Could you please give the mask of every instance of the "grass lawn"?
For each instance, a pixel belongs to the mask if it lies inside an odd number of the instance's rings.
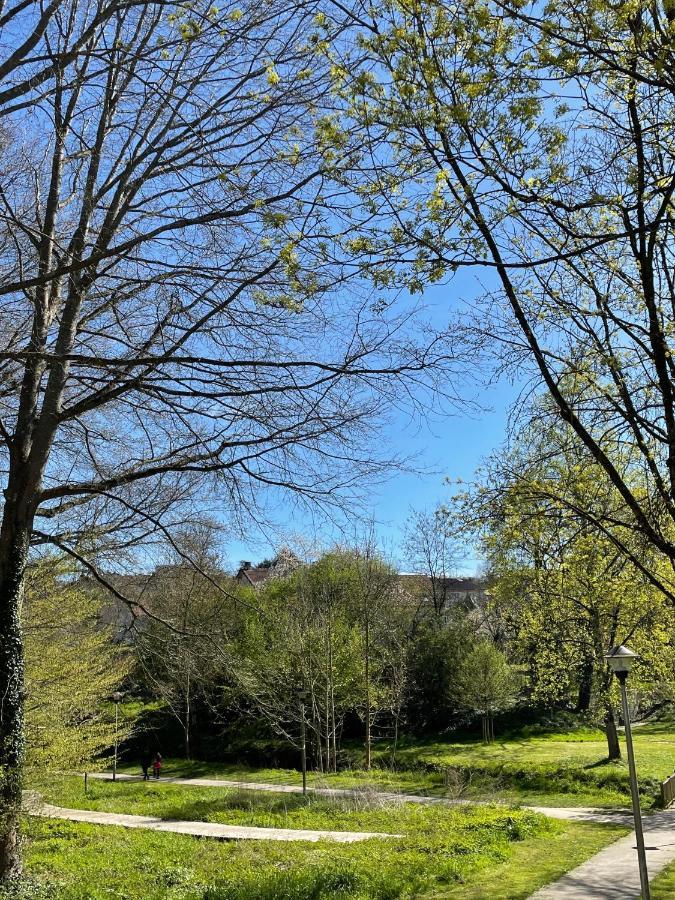
[[[475,740],[423,740],[404,742],[398,751],[396,770],[389,768],[389,750],[383,747],[376,748],[375,759],[379,766],[368,773],[355,769],[331,775],[309,774],[309,786],[359,787],[366,786],[381,790],[465,797],[469,799],[495,799],[536,805],[630,807],[628,769],[625,760],[609,764],[604,734],[597,729],[580,728],[572,731],[543,733],[533,728],[499,738],[489,746]],[[675,770],[675,725],[668,721],[637,727],[633,733],[644,808],[651,809],[658,795],[658,783]],[[269,769],[251,769],[247,767],[168,760],[162,774],[190,777],[220,777],[225,779],[300,784],[300,775],[297,770]],[[123,771],[139,773],[138,764],[122,767]],[[445,784],[445,769],[452,769],[450,788]],[[353,751],[354,758],[358,764],[358,751]]]
[[[536,889],[554,881],[627,832],[616,827],[557,822],[554,835],[548,834],[540,835],[515,845],[508,862],[497,864],[482,872],[479,878],[468,879],[464,884],[454,886],[446,890],[422,896],[427,900],[484,900],[526,900]]]
[[[592,806],[612,808],[629,807],[628,782],[617,787],[603,787],[571,779],[565,781],[548,778],[538,787],[525,785],[517,778],[507,777],[503,771],[495,772],[477,762],[460,768],[459,778],[447,785],[444,772],[445,764],[414,759],[419,746],[423,746],[423,753],[428,745],[419,745],[406,749],[405,762],[400,763],[411,767],[394,770],[376,765],[370,772],[360,769],[351,769],[325,774],[308,772],[307,786],[318,788],[347,788],[488,801],[498,799],[505,802],[547,806]],[[272,784],[290,784],[301,785],[301,775],[296,769],[254,768],[224,764],[168,759],[162,771],[162,777],[187,777],[220,778],[226,780]],[[118,770],[127,774],[139,775],[139,765],[125,764]],[[645,797],[645,808],[651,807],[654,795],[653,791]],[[619,764],[621,779],[625,774],[623,765]],[[470,753],[469,745],[463,744],[464,748]]]
[[[382,831],[400,834],[399,838],[377,839],[355,844],[269,842],[265,841],[219,842],[182,835],[97,826],[53,820],[29,819],[26,825],[26,871],[45,886],[43,896],[75,900],[95,900],[112,897],[142,900],[314,900],[351,897],[360,900],[392,900],[399,897],[450,898],[525,898],[539,886],[555,878],[625,832],[622,828],[556,822],[527,811],[492,806],[428,807],[360,799],[317,798],[147,783],[93,783],[89,797],[84,797],[81,780],[61,779],[49,786],[42,784],[46,800],[73,806],[254,825]]]
[[[441,771],[395,770],[385,767],[377,767],[368,772],[362,769],[344,770],[334,774],[308,772],[307,779],[308,786],[343,788],[373,787],[383,791],[422,793],[441,795],[444,787],[444,777]],[[301,785],[301,773],[295,769],[271,768],[257,768],[213,762],[190,761],[174,758],[164,760],[161,777],[218,778],[226,780]],[[126,774],[139,775],[141,771],[139,763],[124,763],[119,766],[119,771]]]
[[[652,900],[671,900],[675,895],[675,863],[670,863],[650,884]]]
[[[543,805],[582,805],[629,806],[629,779],[626,761],[611,763],[607,762],[607,750],[603,732],[592,729],[545,733],[525,729],[520,733],[499,738],[489,746],[476,741],[420,741],[404,745],[398,753],[398,765],[412,769],[450,766],[471,781],[474,793],[497,792],[502,798]],[[671,721],[637,727],[633,734],[639,778],[646,808],[651,807],[658,794],[658,783],[675,770],[675,727]]]

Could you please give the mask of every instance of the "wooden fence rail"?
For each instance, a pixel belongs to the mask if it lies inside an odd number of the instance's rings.
[[[675,799],[675,773],[661,783],[661,804],[664,809],[669,807]]]

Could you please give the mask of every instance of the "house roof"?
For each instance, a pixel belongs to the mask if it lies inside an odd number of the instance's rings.
[[[254,567],[240,568],[236,575],[236,579],[241,582],[247,582],[252,586],[260,585],[278,573],[269,565],[264,567]]]
[[[447,577],[437,579],[437,584],[448,593],[481,593],[485,591],[487,587],[487,583],[485,579],[473,577]],[[398,577],[402,583],[413,587],[424,588],[432,583],[434,579],[430,576],[422,573],[400,573]]]

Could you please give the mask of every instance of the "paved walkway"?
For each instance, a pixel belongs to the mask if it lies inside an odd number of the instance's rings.
[[[366,840],[371,838],[400,837],[400,835],[364,832],[325,831],[295,829],[266,828],[249,826],[237,826],[195,821],[168,820],[147,816],[131,815],[97,811],[65,808],[45,804],[31,806],[29,810],[30,814],[49,818],[55,818],[102,825],[149,829],[154,831],[173,832],[223,840],[249,840],[304,841],[316,842],[322,840],[348,843]]]
[[[610,845],[556,882],[541,889],[532,896],[531,900],[635,900],[640,894],[639,873],[635,848],[635,837],[633,833]],[[655,877],[663,868],[675,859],[675,810],[645,816],[645,838],[650,879]],[[634,824],[630,810],[613,810],[585,807],[551,807],[529,806],[528,808],[552,818],[600,824],[615,824],[630,827]],[[245,782],[203,778],[162,778],[161,782],[208,787],[221,787],[285,793],[302,793],[302,787],[298,785]],[[401,793],[376,792],[381,799],[407,803],[434,804],[453,804],[471,802]],[[364,793],[358,789],[322,788],[308,788],[308,792],[330,796],[358,796]],[[117,775],[118,779],[128,781],[140,780],[141,776]],[[111,780],[111,774],[97,773],[89,777]]]
[[[456,800],[412,794],[379,791],[371,786],[361,788],[325,788],[307,787],[307,793],[331,797],[362,797],[366,794],[375,795],[380,799],[392,802],[426,804],[467,804],[474,801],[460,799]],[[161,777],[157,782],[200,787],[216,787],[266,792],[302,794],[302,785],[249,782],[210,778]],[[142,781],[142,776],[117,773],[117,781]],[[89,773],[87,778],[111,781],[113,776],[109,773]],[[155,783],[155,779],[151,777],[150,782]]]
[[[634,832],[610,845],[554,883],[538,890],[530,900],[636,900],[640,895],[640,884]],[[645,841],[650,881],[667,865],[675,859],[675,813],[668,811],[644,817]]]
[[[307,787],[308,793],[331,797],[363,797],[367,793],[387,802],[410,803],[425,805],[466,805],[482,801],[446,798],[404,793],[387,792],[364,786],[364,788],[325,788]],[[599,823],[607,823],[632,825],[632,815],[629,810],[618,810],[584,807],[549,807],[527,806],[527,808],[553,818]],[[280,793],[302,793],[301,785],[249,782],[209,778],[162,777],[158,782],[173,784],[202,787],[210,787]],[[142,776],[117,773],[118,781],[142,781]],[[90,773],[89,778],[111,781],[113,776],[109,773]]]
[[[526,808],[552,818],[563,820],[585,822],[595,824],[611,824],[632,827],[633,823],[633,816],[630,810],[621,810],[585,807],[554,807],[526,806]],[[675,816],[672,821],[675,825]]]

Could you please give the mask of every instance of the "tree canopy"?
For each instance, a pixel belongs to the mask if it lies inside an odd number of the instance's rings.
[[[30,568],[27,584],[23,623],[26,640],[26,698],[27,764],[41,771],[81,771],[93,765],[100,765],[102,755],[110,750],[117,739],[121,742],[130,732],[134,720],[122,715],[116,727],[111,695],[123,687],[132,667],[131,651],[115,642],[111,629],[101,623],[102,596],[76,580],[72,567],[64,558],[50,557]]]
[[[489,571],[491,613],[500,620],[502,637],[529,672],[531,699],[536,702],[569,704],[607,726],[610,756],[618,756],[611,674],[603,657],[611,646],[626,642],[637,649],[641,657],[634,684],[641,684],[645,709],[657,698],[663,684],[672,680],[674,658],[672,645],[673,609],[667,598],[672,579],[669,562],[643,538],[627,554],[617,547],[610,534],[593,523],[615,517],[621,527],[621,497],[597,475],[595,463],[581,443],[566,439],[558,422],[542,419],[522,431],[510,452],[495,454],[487,463],[476,485],[456,499],[466,528],[477,537]],[[655,586],[645,572],[655,573],[667,591]],[[631,556],[640,557],[640,568],[632,562]]]
[[[343,177],[362,200],[359,237],[350,245],[355,257],[380,285],[403,285],[416,292],[431,282],[448,281],[459,268],[480,273],[480,286],[463,316],[464,327],[485,337],[501,364],[542,382],[560,418],[586,449],[626,508],[625,531],[639,533],[668,558],[675,561],[675,413],[673,339],[675,332],[672,239],[675,168],[672,137],[675,85],[672,78],[675,41],[671,3],[554,2],[530,5],[514,0],[477,0],[450,4],[429,0],[385,0],[375,5],[356,3],[351,20],[358,36],[347,49],[335,44],[326,50],[334,62],[334,86],[354,148],[368,146],[356,159],[343,162]]]

